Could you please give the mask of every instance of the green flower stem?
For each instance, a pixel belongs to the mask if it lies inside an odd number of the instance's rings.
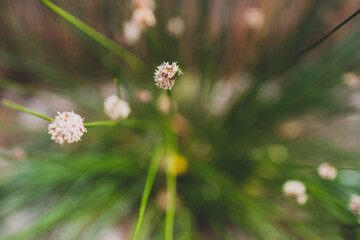
[[[175,213],[176,193],[176,177],[172,172],[170,168],[168,168],[167,175],[167,206],[165,224],[165,239],[168,240],[173,240],[173,235],[174,219]],[[168,160],[168,166],[169,166],[173,165],[170,163],[174,160],[172,158]]]
[[[84,123],[84,126],[87,127],[94,127],[98,126],[109,127],[113,127],[119,124],[119,122],[117,121],[95,121],[97,122],[92,122]]]
[[[51,2],[48,0],[39,0],[57,14],[77,28],[85,34],[106,48],[119,57],[135,70],[137,72],[143,71],[146,67],[142,60],[132,53],[124,48],[118,45],[117,43],[98,32],[77,18]]]
[[[118,121],[100,121],[84,123],[84,126],[87,127],[94,127],[98,126],[109,127],[113,127],[119,125],[126,127],[132,128],[147,129],[155,128],[157,124],[154,122],[148,121],[148,120],[128,119],[124,119],[126,120]]]
[[[50,121],[54,121],[54,119],[45,115],[43,115],[39,113],[33,111],[23,106],[17,104],[11,101],[7,100],[2,100],[1,102],[3,105],[13,109],[17,110],[33,115],[44,119]]]
[[[122,125],[122,126],[131,128],[148,129],[152,129],[157,127],[157,123],[150,121],[146,120],[130,119],[126,119],[122,121],[100,121],[84,123],[84,126],[89,127],[95,127],[99,126],[108,127],[113,127],[118,125]],[[36,112],[32,110],[20,105],[8,100],[2,100],[1,102],[3,105],[13,109],[27,113],[44,119],[50,121],[54,121],[54,119],[50,117]]]
[[[166,126],[165,134],[167,151],[166,156],[167,154],[167,173],[166,177],[167,185],[167,205],[165,223],[165,240],[173,240],[174,217],[175,215],[176,191],[176,177],[173,173],[172,169],[173,165],[174,157],[177,153],[177,148],[176,143],[175,136],[171,130],[170,131],[170,126]]]
[[[130,119],[124,119],[126,120],[118,121],[100,121],[84,123],[84,126],[87,127],[95,127],[99,126],[108,127],[113,127],[119,125],[123,126],[124,127],[134,128],[143,129],[153,129],[157,127],[157,123],[148,120]]]
[[[145,185],[141,201],[141,203],[138,218],[135,231],[133,238],[133,240],[136,240],[139,232],[144,215],[146,207],[152,187],[156,176],[161,158],[160,153],[161,153],[159,149],[156,149],[153,154],[151,162],[149,167]]]

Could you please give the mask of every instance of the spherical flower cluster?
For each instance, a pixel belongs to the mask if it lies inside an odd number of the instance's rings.
[[[104,102],[104,108],[105,112],[111,119],[116,120],[123,119],[127,118],[131,111],[130,107],[129,107],[128,103],[123,100],[119,98],[115,95],[110,95],[112,96],[107,97]]]
[[[48,133],[51,134],[51,139],[58,143],[62,145],[66,142],[69,143],[80,141],[82,134],[88,130],[84,127],[83,118],[72,111],[70,112],[61,112],[63,113],[58,112],[56,117],[54,121],[49,124],[48,129]]]
[[[156,86],[165,90],[171,90],[171,89],[175,83],[175,77],[182,74],[183,73],[175,61],[171,65],[167,62],[163,62],[160,66],[157,67],[154,77]]]
[[[302,182],[294,180],[287,180],[283,186],[283,192],[286,197],[291,198],[296,200],[298,204],[302,205],[306,203],[307,201],[306,187],[305,186]]]
[[[322,163],[318,168],[318,173],[320,177],[326,180],[334,180],[336,178],[337,174],[337,169],[331,165],[327,163]]]
[[[352,195],[350,201],[349,206],[350,210],[354,212],[355,214],[360,215],[360,196],[356,195]]]

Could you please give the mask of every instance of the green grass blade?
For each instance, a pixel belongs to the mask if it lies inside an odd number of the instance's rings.
[[[120,46],[112,40],[95,30],[77,18],[64,10],[58,6],[47,0],[39,0],[57,14],[69,22],[88,36],[106,48],[119,57],[124,61],[137,72],[143,71],[146,67],[142,60],[132,53],[124,48]]]
[[[169,126],[165,126],[165,135],[167,151],[167,171],[166,175],[167,193],[167,203],[165,221],[165,240],[173,240],[175,210],[176,198],[176,188],[177,182],[176,175],[172,172],[172,168],[174,165],[174,156],[177,154],[178,150],[176,137],[171,131]]]
[[[87,127],[93,127],[98,126],[107,127],[111,127],[115,126],[120,122],[116,121],[98,121],[94,122],[84,123],[84,126]]]
[[[168,168],[167,173],[166,181],[167,183],[167,206],[165,222],[165,239],[168,240],[173,240],[173,236],[174,220],[175,212],[176,192],[176,177]],[[173,162],[173,159],[169,160]]]
[[[145,212],[146,207],[152,187],[156,176],[159,165],[161,158],[159,155],[159,150],[155,150],[149,168],[143,193],[143,194],[140,207],[139,214],[135,231],[133,238],[133,240],[136,240],[140,229]]]
[[[84,126],[87,127],[96,127],[100,126],[105,127],[113,127],[119,125],[125,127],[131,128],[146,129],[154,129],[158,126],[157,123],[149,120],[129,119],[124,119],[126,120],[116,121],[99,121],[84,123]]]
[[[8,100],[3,100],[1,101],[2,105],[3,105],[13,109],[27,113],[44,119],[50,121],[54,121],[54,119],[52,118],[41,114],[33,111],[32,110]]]

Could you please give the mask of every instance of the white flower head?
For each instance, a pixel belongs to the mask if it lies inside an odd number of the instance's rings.
[[[165,90],[171,90],[171,89],[175,83],[175,78],[177,75],[181,75],[183,74],[180,68],[177,64],[178,63],[174,62],[170,65],[168,62],[164,62],[159,66],[158,66],[156,70],[154,75],[155,83],[156,86]]]
[[[185,29],[185,24],[184,20],[180,17],[172,17],[168,20],[167,25],[167,30],[172,36],[177,37],[181,36],[184,33]]]
[[[107,97],[104,102],[104,108],[105,112],[111,119],[116,120],[123,119],[127,118],[131,111],[131,110],[128,103],[123,100],[119,98],[115,95],[110,95],[112,96]]]
[[[283,192],[286,197],[294,199],[301,205],[305,204],[307,200],[306,188],[304,184],[302,182],[294,180],[289,180],[285,182],[283,186]]]
[[[327,163],[322,163],[318,168],[318,173],[320,177],[326,180],[334,180],[336,178],[337,174],[337,169],[331,165]]]
[[[249,7],[251,8],[246,9],[243,15],[245,22],[250,28],[257,30],[262,28],[265,24],[265,16],[262,10],[258,8],[254,7]]]
[[[152,27],[156,25],[156,19],[154,14],[152,10],[148,8],[138,8],[134,10],[132,17],[132,21],[138,25],[142,30],[146,29],[148,27]]]
[[[360,215],[360,196],[356,195],[352,195],[350,201],[349,206],[350,210],[357,214],[358,215]]]
[[[123,28],[125,41],[129,44],[133,44],[139,41],[139,40],[141,36],[141,30],[137,23],[136,23],[133,21],[127,21],[126,23],[125,21]]]
[[[62,145],[66,142],[71,143],[79,141],[84,132],[88,132],[84,126],[83,119],[82,117],[72,111],[70,112],[61,112],[63,113],[58,112],[56,117],[54,121],[49,124],[48,129],[48,133],[51,134],[51,139],[58,143]]]

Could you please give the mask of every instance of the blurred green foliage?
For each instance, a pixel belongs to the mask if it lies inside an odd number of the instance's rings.
[[[355,19],[313,51],[299,59],[292,61],[300,51],[333,28],[356,10],[356,1],[234,1],[157,1],[155,13],[157,25],[144,32],[139,42],[134,45],[127,45],[121,40],[122,24],[130,17],[132,9],[130,1],[52,1],[101,33],[118,43],[120,49],[138,56],[146,65],[147,71],[135,71],[126,64],[127,55],[114,54],[80,31],[38,1],[5,0],[0,3],[0,26],[2,34],[0,41],[0,93],[25,102],[44,93],[66,96],[87,121],[106,120],[102,107],[103,97],[100,89],[114,78],[118,78],[132,109],[131,118],[162,124],[169,117],[178,142],[178,150],[188,161],[188,170],[177,178],[177,194],[174,233],[177,239],[360,239],[358,217],[348,209],[350,195],[359,193],[359,151],[339,145],[320,130],[332,128],[334,120],[358,111],[345,98],[354,90],[342,86],[341,79],[344,73],[357,70],[360,62],[359,20]],[[2,239],[101,239],[105,232],[112,229],[122,229],[127,239],[132,236],[148,169],[153,151],[166,142],[163,130],[156,128],[152,130],[127,128],[121,125],[111,128],[90,128],[80,143],[61,147],[50,141],[45,129],[33,132],[17,121],[12,111],[1,109],[3,115],[11,115],[11,119],[2,119],[2,142],[7,147],[18,145],[26,148],[27,156],[23,162],[9,161],[3,166],[0,184],[0,235]],[[150,198],[138,239],[164,239],[165,214],[163,194],[166,190],[165,166],[160,166]],[[163,91],[155,88],[151,71],[163,61],[178,61],[185,74],[177,80],[171,95],[178,113],[167,117],[159,109],[157,100]],[[282,196],[282,184],[289,179],[301,180],[306,186],[309,199],[303,207]],[[265,25],[259,30],[248,27],[242,17],[245,10],[254,5],[265,14]],[[175,38],[167,32],[166,23],[171,16],[182,16],[187,28],[182,36]],[[335,181],[327,181],[320,178],[316,171],[319,164],[326,161],[338,167],[339,175]],[[146,89],[151,93],[152,101],[145,103],[136,98],[139,89]],[[21,226],[20,230],[12,232],[9,226],[11,218]],[[17,219],[19,215],[28,220],[23,224]]]

